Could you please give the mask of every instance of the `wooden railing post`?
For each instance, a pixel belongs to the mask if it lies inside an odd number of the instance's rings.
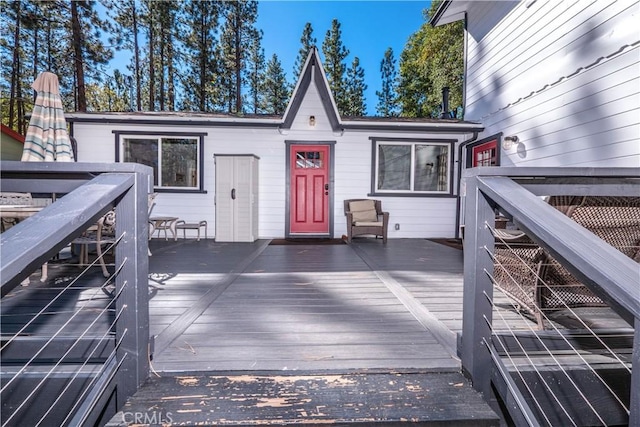
[[[491,369],[491,357],[485,343],[490,342],[492,315],[491,300],[493,296],[493,286],[488,273],[493,273],[493,262],[489,251],[493,251],[494,241],[492,233],[487,225],[495,223],[495,213],[487,198],[478,190],[476,177],[470,177],[466,183],[466,195],[464,242],[464,284],[463,307],[463,324],[461,342],[461,357],[463,369],[470,375],[474,389],[484,392],[488,392],[490,387]]]
[[[117,401],[118,407],[140,387],[149,374],[149,319],[148,266],[148,203],[147,199],[148,187],[148,178],[143,174],[135,172],[135,185],[125,194],[116,207],[116,227],[118,237],[124,233],[124,237],[116,247],[116,267],[124,266],[116,278],[116,306],[116,313],[122,312],[116,325],[116,341],[121,343],[117,352],[117,360],[122,363],[117,380]]]

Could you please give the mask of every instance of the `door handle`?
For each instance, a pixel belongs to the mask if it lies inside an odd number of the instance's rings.
[[[236,190],[234,187],[231,191],[231,197],[234,201],[236,198]]]
[[[324,186],[325,191],[328,191],[329,189],[329,185],[327,182]]]

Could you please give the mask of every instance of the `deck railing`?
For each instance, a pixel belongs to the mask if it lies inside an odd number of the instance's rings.
[[[640,196],[640,168],[477,168],[465,174],[464,285],[463,330],[459,346],[463,367],[477,390],[501,400],[516,425],[593,424],[619,424],[640,425],[640,268],[637,262],[603,241],[548,204],[541,196],[573,195],[578,196]],[[494,318],[501,295],[494,294],[495,234],[496,213],[504,215],[513,227],[523,231],[533,242],[556,260],[592,292],[628,323],[626,338],[624,328],[613,331],[586,327],[539,330],[534,325],[528,329],[500,331]],[[605,370],[593,365],[592,360],[602,355],[609,362]],[[546,358],[550,362],[547,369],[541,360]],[[585,371],[590,379],[585,381]]]
[[[94,425],[108,417],[134,393],[147,377],[149,369],[148,278],[148,194],[152,187],[151,168],[136,164],[29,163],[2,161],[0,165],[0,184],[3,192],[45,193],[54,195],[55,202],[9,229],[0,235],[0,278],[3,322],[2,341],[2,425]],[[55,256],[110,209],[116,209],[115,273],[106,280],[115,286],[107,292],[96,289],[101,298],[77,285],[84,279],[76,277],[69,284],[45,283],[33,293],[38,297],[36,306],[27,297],[22,304],[23,289],[18,286],[43,264]],[[74,304],[65,305],[60,302],[69,299],[70,293],[77,296]],[[69,329],[73,322],[81,328]]]

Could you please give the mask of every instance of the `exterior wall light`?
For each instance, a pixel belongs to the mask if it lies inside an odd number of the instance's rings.
[[[316,121],[315,116],[313,116],[313,115],[309,117],[309,124],[312,128],[313,127],[316,125]]]
[[[502,144],[502,148],[506,150],[510,150],[514,144],[518,145],[519,141],[519,140],[518,136],[514,135],[512,136],[508,136],[504,137]]]

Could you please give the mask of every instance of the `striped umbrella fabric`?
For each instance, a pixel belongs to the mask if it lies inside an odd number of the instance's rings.
[[[43,72],[37,77],[31,87],[38,92],[25,139],[21,161],[74,161],[72,147],[64,115],[62,103],[59,92],[59,85],[57,76],[49,72]]]

